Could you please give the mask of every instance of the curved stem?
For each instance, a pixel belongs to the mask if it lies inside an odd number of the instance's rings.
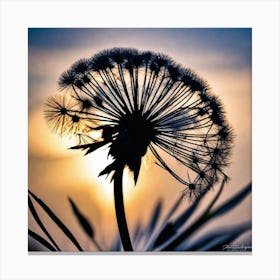
[[[121,239],[124,251],[133,251],[133,249],[130,238],[127,225],[125,214],[123,199],[123,184],[122,186],[123,168],[125,167],[118,167],[115,172],[114,179],[114,194],[115,208],[118,227]]]

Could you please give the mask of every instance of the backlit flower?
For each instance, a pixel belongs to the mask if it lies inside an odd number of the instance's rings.
[[[196,196],[209,189],[218,181],[221,176],[226,176],[223,170],[227,164],[232,142],[232,130],[226,121],[222,103],[217,97],[212,94],[207,83],[200,78],[192,71],[179,65],[165,55],[148,51],[140,52],[134,49],[115,48],[100,52],[89,59],[83,59],[78,61],[62,74],[59,80],[59,85],[63,92],[47,101],[45,110],[47,119],[52,127],[60,134],[74,134],[80,138],[78,145],[71,148],[85,150],[87,154],[107,144],[113,162],[102,171],[100,175],[113,173],[113,179],[116,168],[127,166],[133,173],[136,184],[139,173],[142,159],[149,149],[155,157],[158,164],[180,182],[186,186],[186,194],[191,197]],[[169,162],[171,157],[185,169],[174,168]],[[95,139],[90,135],[94,131],[100,131],[100,139]],[[65,96],[72,101],[66,105]]]

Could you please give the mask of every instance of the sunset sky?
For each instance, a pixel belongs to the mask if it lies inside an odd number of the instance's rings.
[[[71,197],[83,212],[94,224],[98,241],[109,247],[113,235],[117,233],[113,200],[113,188],[105,178],[96,176],[106,167],[107,150],[101,150],[83,158],[83,152],[67,150],[73,143],[67,139],[62,139],[50,131],[44,119],[43,104],[48,97],[58,93],[57,81],[61,73],[67,69],[72,63],[81,58],[87,58],[104,49],[115,47],[128,47],[165,53],[179,63],[194,70],[197,74],[207,80],[213,91],[223,101],[228,120],[234,130],[236,136],[230,165],[226,171],[231,178],[221,198],[221,202],[239,190],[251,180],[251,29],[162,29],[100,29],[52,29],[30,28],[28,34],[29,128],[29,189],[46,202],[55,212],[73,231],[85,248],[93,249],[72,215],[67,197]],[[148,156],[141,170],[138,184],[134,188],[128,175],[125,180],[125,204],[129,229],[133,229],[139,219],[146,221],[157,200],[162,198],[165,209],[179,196],[184,187],[156,165],[152,157]],[[228,225],[245,221],[251,219],[251,196],[244,203],[229,215],[227,219],[222,217],[216,222],[220,225]],[[57,236],[62,248],[72,249],[64,243],[62,235],[45,216],[43,219]],[[35,231],[39,231],[31,217],[29,217],[29,227]],[[209,198],[215,194],[217,187],[209,194]],[[186,200],[186,207],[190,203]]]

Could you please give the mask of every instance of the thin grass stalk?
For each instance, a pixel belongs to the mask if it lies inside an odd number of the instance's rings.
[[[222,182],[218,192],[210,204],[207,208],[195,222],[181,234],[175,239],[165,247],[161,250],[164,251],[171,251],[173,250],[180,244],[189,236],[195,231],[203,224],[208,220],[209,220],[208,213],[209,215],[209,212],[212,208],[221,194],[223,189],[226,182],[226,180],[225,178]]]
[[[28,191],[31,196],[42,208],[48,215],[57,225],[63,232],[71,241],[79,251],[83,251],[82,247],[80,245],[76,239],[71,232],[65,225],[52,211],[45,203],[29,190]]]
[[[29,196],[28,199],[28,205],[31,212],[35,220],[41,229],[46,235],[52,243],[56,249],[57,251],[61,251],[59,247],[55,241],[47,230],[43,223],[39,217],[31,200]]]
[[[29,229],[28,230],[28,235],[30,236],[38,242],[47,248],[51,251],[57,251],[56,248],[55,248],[46,240],[42,237],[36,233]]]

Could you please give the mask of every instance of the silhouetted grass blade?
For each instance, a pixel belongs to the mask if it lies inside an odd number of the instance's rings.
[[[152,232],[154,228],[155,229],[157,223],[159,219],[161,213],[162,205],[161,201],[159,201],[156,205],[155,209],[154,209],[152,217],[148,225],[149,225],[148,230],[149,236]]]
[[[174,222],[174,226],[177,230],[178,229],[183,226],[186,222],[191,216],[197,208],[199,205],[202,198],[204,197],[205,193],[203,193],[203,194],[196,198],[196,199],[189,208],[186,209]]]
[[[252,184],[250,183],[236,195],[235,196],[224,203],[215,210],[209,214],[209,219],[213,217],[217,217],[224,214],[228,212],[235,207],[250,193],[252,188]]]
[[[32,202],[29,196],[28,197],[28,205],[31,212],[34,218],[39,226],[46,235],[50,240],[57,250],[60,251],[60,249],[59,247],[54,240],[45,227],[42,222],[38,215]]]
[[[168,221],[171,216],[173,215],[180,205],[183,200],[183,196],[180,196],[175,202],[171,208],[166,215],[164,219],[164,221]]]
[[[244,223],[244,224],[237,226],[232,226],[225,229],[219,230],[215,230],[214,232],[208,233],[198,239],[185,249],[187,251],[204,251],[208,250],[215,251],[219,251],[223,250],[223,246],[232,242],[233,241],[242,234],[251,229],[251,223]]]
[[[28,230],[29,237],[30,235],[33,238],[41,244],[43,245],[51,251],[57,251],[51,244],[39,235],[38,234],[34,232],[29,229]]]
[[[198,207],[203,197],[205,196],[206,192],[205,192],[199,195],[190,207],[189,207],[179,216],[172,222],[165,222],[164,226],[155,239],[155,242],[152,248],[154,249],[155,248],[161,245],[166,242],[171,238],[174,237],[175,233],[184,225]],[[172,214],[178,207],[182,198],[180,200],[176,201],[170,212],[167,215],[167,217],[171,217]]]
[[[88,236],[93,239],[94,237],[94,230],[90,223],[80,211],[74,202],[71,198],[68,198],[69,201],[71,205],[73,211],[81,226]]]
[[[29,193],[44,210],[49,216],[57,225],[72,242],[76,247],[79,251],[83,251],[83,250],[78,242],[71,232],[64,224],[53,212],[45,203],[29,190],[28,191]]]
[[[217,193],[211,202],[205,210],[203,214],[202,213],[202,218],[207,215],[208,215],[208,214],[215,204],[219,198],[224,188],[226,181],[227,183],[228,178],[226,176],[222,181],[222,182]]]
[[[166,237],[169,233],[169,231],[170,227],[167,227],[166,229],[167,223],[170,218],[176,211],[180,205],[182,201],[182,196],[180,196],[179,199],[176,200],[173,205],[165,216],[162,220],[162,223],[159,230],[154,232],[150,238],[148,243],[147,246],[147,250],[149,251],[156,247],[155,246],[154,243],[158,241],[157,240],[159,237],[160,234],[161,236],[159,240],[167,240]]]
[[[167,223],[163,229],[159,234],[155,241],[154,246],[153,244],[153,249],[161,245],[174,235],[176,232],[176,230],[173,223]]]
[[[133,237],[134,243],[136,244],[141,237],[142,231],[142,225],[140,221],[139,220],[134,230]]]
[[[216,244],[213,244],[207,248],[207,251],[220,251],[224,250],[225,251],[224,247],[225,245],[229,245],[232,242],[242,234],[246,232],[248,230],[244,230],[230,235],[226,237],[223,241]],[[235,250],[233,249],[232,251],[237,251]],[[238,251],[239,249],[236,250]]]
[[[114,240],[111,247],[111,251],[115,252],[114,251],[118,252],[121,251],[122,247],[121,241],[119,237],[117,237],[116,240]]]
[[[184,225],[191,216],[195,210],[199,205],[202,198],[204,197],[205,193],[203,193],[195,200],[191,206],[186,209],[183,213],[172,222],[167,222],[167,219],[164,225],[164,226],[155,239],[155,242],[152,248],[155,248],[161,245],[165,242],[169,240],[169,238],[173,237],[176,232]],[[179,198],[181,199],[177,201],[176,202],[172,208],[172,209],[167,215],[167,217],[171,217],[172,214],[178,207],[183,198]]]
[[[206,210],[194,223],[184,230],[181,234],[174,238],[173,236],[172,240],[167,244],[165,245],[160,249],[163,251],[168,251],[173,250],[180,244],[186,240],[186,239],[203,225],[207,222],[208,222],[213,218],[226,213],[233,209],[236,206],[248,195],[251,190],[251,183],[247,186],[236,195],[223,204],[215,210],[209,213],[209,211],[212,207],[220,195],[221,191],[222,190],[224,185],[224,180],[221,185],[220,189],[213,201],[211,202],[209,207]]]

